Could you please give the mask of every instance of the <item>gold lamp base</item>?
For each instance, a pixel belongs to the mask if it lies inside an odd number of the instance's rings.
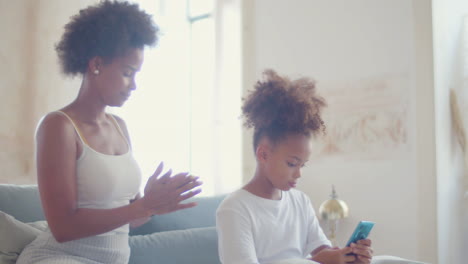
[[[332,193],[329,200],[324,201],[320,206],[319,211],[320,218],[324,220],[328,221],[329,228],[329,232],[328,236],[333,246],[336,246],[336,232],[338,224],[339,219],[348,217],[349,211],[347,204],[343,201],[339,199],[336,193],[334,185],[332,185]]]

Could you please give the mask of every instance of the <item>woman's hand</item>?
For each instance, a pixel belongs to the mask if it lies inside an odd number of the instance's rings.
[[[370,264],[372,259],[373,253],[371,246],[372,243],[370,239],[364,239],[351,244],[350,247],[352,248],[352,252],[356,257],[355,264]]]
[[[170,170],[160,177],[160,175],[163,169],[163,163],[160,163],[154,174],[149,179],[144,190],[144,197],[142,199],[143,206],[148,213],[148,215],[163,214],[169,213],[175,211],[192,207],[196,205],[196,203],[190,203],[182,204],[181,202],[194,196],[200,193],[202,189],[194,189],[203,183],[196,177],[192,176],[187,173],[180,173],[171,177],[172,171]]]
[[[323,264],[343,264],[352,262],[356,260],[356,257],[353,255],[346,255],[353,252],[351,247],[347,247],[340,249],[336,247],[333,248],[326,248],[321,250],[312,257],[311,260]]]

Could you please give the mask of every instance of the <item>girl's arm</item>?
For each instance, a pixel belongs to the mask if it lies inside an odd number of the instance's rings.
[[[322,245],[315,249],[311,252],[311,256],[313,256],[320,252],[321,251],[325,249],[329,249],[332,248],[328,245]]]
[[[355,256],[353,255],[347,255],[351,253],[352,253],[352,249],[349,247],[341,248],[343,249],[326,247],[327,248],[323,248],[314,254],[311,260],[322,264],[343,264],[350,263],[355,261]]]
[[[216,220],[216,225],[218,236],[218,246],[220,259],[223,264],[232,264],[236,263],[251,264],[259,264],[256,254],[253,236],[249,220],[240,212],[230,209],[221,209],[217,211]]]

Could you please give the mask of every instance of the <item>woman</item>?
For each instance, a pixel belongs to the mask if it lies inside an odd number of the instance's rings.
[[[336,264],[353,263],[370,263],[372,257],[371,240],[365,239],[344,248],[333,248],[321,229],[309,198],[302,192],[295,189],[304,167],[310,156],[310,137],[325,130],[320,111],[325,105],[325,101],[316,94],[315,83],[307,78],[292,81],[270,70],[265,72],[265,80],[257,82],[255,88],[245,100],[242,109],[247,127],[254,127],[253,143],[257,165],[253,178],[241,189],[231,194],[222,202],[217,212],[217,225],[220,260],[224,264],[306,263]]]
[[[144,47],[156,44],[158,29],[149,15],[139,9],[137,5],[124,2],[104,1],[80,11],[65,27],[65,32],[56,48],[64,73],[73,76],[79,74],[82,78],[79,94],[73,102],[61,109],[46,115],[40,123],[36,132],[38,185],[44,211],[50,230],[42,234],[24,249],[18,260],[17,264],[34,263],[128,263],[130,251],[128,244],[129,224],[142,224],[153,215],[166,213],[195,206],[195,203],[182,204],[181,202],[199,193],[201,189],[194,189],[202,183],[195,177],[182,173],[172,176],[170,171],[161,176],[163,168],[161,163],[146,185],[143,198],[138,193],[141,179],[140,170],[132,155],[130,140],[125,123],[122,119],[106,112],[107,106],[122,106],[136,88],[135,76],[142,66]]]

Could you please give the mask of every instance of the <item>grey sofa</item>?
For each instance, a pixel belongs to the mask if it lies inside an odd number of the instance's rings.
[[[199,203],[196,207],[160,216],[154,216],[149,222],[142,226],[131,230],[129,242],[131,250],[130,264],[150,263],[177,264],[189,263],[194,264],[219,264],[217,245],[217,236],[215,226],[215,212],[224,196],[208,197],[192,198]],[[41,206],[37,186],[33,185],[18,185],[0,184],[0,210],[12,216],[22,222],[31,222],[44,220],[44,215]],[[9,239],[2,236],[0,239]]]

